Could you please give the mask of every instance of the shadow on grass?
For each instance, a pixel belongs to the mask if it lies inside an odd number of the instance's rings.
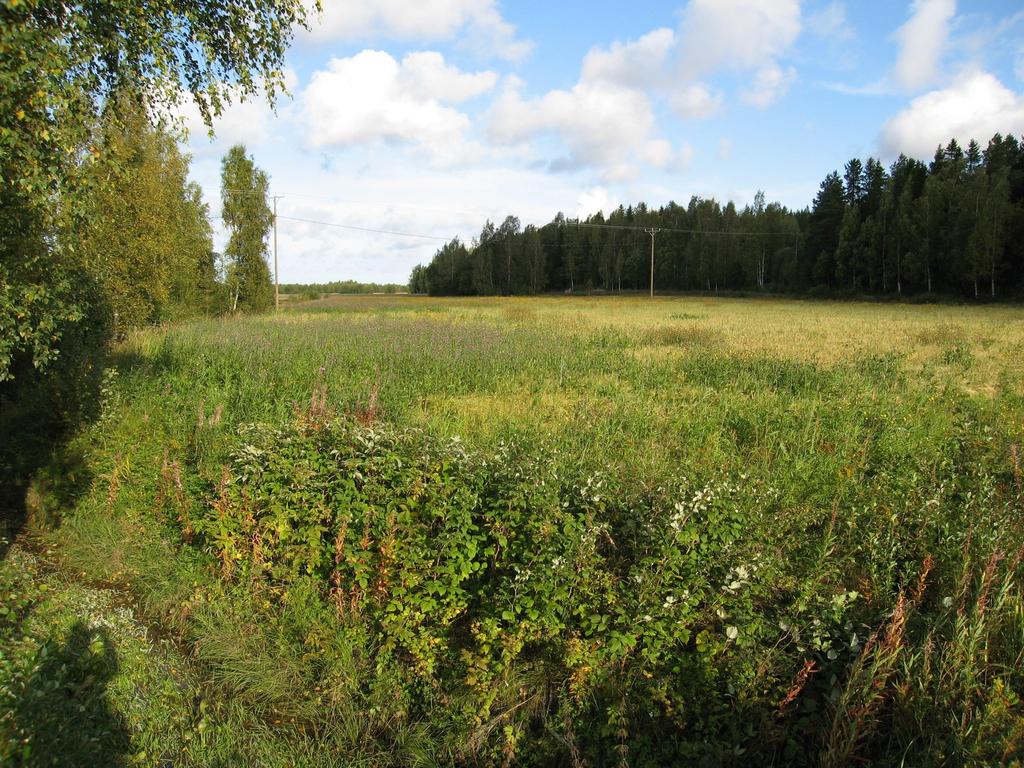
[[[9,747],[14,752],[6,756],[5,765],[24,767],[33,766],[124,766],[131,751],[131,740],[127,724],[107,701],[107,684],[119,672],[115,646],[106,630],[89,628],[81,621],[73,626],[67,639],[62,643],[49,640],[40,647],[31,666],[29,675],[20,688],[11,714]]]
[[[91,478],[82,455],[69,447],[69,440],[81,426],[93,420],[98,413],[103,365],[89,360],[81,364],[78,372],[71,374],[65,372],[44,374],[22,365],[15,371],[15,378],[0,383],[0,559],[4,558],[10,544],[23,529],[29,516],[43,515],[35,522],[49,526],[59,525],[61,510],[71,506],[78,495],[88,488]]]

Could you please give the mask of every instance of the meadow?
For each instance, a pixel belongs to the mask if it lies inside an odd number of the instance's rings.
[[[957,306],[647,297],[437,299],[407,296],[346,296],[299,304],[276,315],[198,321],[132,333],[111,355],[97,418],[58,450],[30,488],[26,530],[0,566],[0,587],[12,608],[0,621],[0,759],[44,765],[56,747],[26,691],[46,691],[47,660],[80,646],[89,663],[65,662],[82,680],[52,685],[75,692],[87,677],[108,681],[86,710],[101,740],[61,748],[69,761],[102,743],[125,764],[438,765],[1012,765],[1024,761],[1024,529],[1024,309],[1007,306]]]

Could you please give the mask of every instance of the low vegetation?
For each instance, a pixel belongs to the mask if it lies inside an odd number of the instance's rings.
[[[105,707],[133,724],[101,736],[141,764],[156,764],[155,740],[182,745],[182,763],[535,765],[789,764],[793,765],[1016,764],[1024,757],[1024,602],[1021,595],[1024,415],[1024,323],[1017,308],[946,308],[760,301],[596,299],[433,300],[404,297],[338,297],[271,316],[206,321],[134,333],[118,349],[104,378],[102,413],[55,456],[30,489],[30,541],[60,553],[60,567],[129,600],[135,619],[172,639],[206,705],[201,714],[178,693],[146,701],[140,717],[117,691],[148,672],[128,643],[99,644],[87,664],[107,665]],[[20,712],[41,641],[58,654],[75,642],[76,629],[55,621],[5,635],[0,753],[33,765]],[[95,617],[76,630],[97,644]],[[17,615],[41,616],[30,594]]]

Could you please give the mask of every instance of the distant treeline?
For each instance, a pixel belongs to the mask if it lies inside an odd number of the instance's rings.
[[[393,284],[363,283],[349,280],[324,283],[311,283],[307,284],[293,283],[288,284],[282,283],[280,287],[281,293],[303,295],[314,294],[359,294],[404,292],[409,288],[405,285]]]
[[[758,193],[753,204],[742,208],[694,196],[685,207],[672,202],[656,210],[640,204],[574,221],[559,213],[549,225],[521,227],[519,219],[511,215],[497,227],[489,220],[471,246],[455,240],[443,246],[428,265],[414,268],[409,285],[414,292],[447,295],[525,294],[554,291],[646,289],[650,280],[651,229],[655,229],[655,288],[661,291],[747,291],[863,295],[943,294],[976,297],[1018,295],[1024,292],[1024,145],[1012,136],[995,135],[984,150],[973,139],[965,150],[954,140],[938,148],[930,165],[901,155],[887,170],[877,159],[850,159],[842,174],[831,172],[823,181],[810,209],[790,210]]]

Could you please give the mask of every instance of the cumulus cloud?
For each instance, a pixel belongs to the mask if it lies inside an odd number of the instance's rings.
[[[702,83],[694,83],[679,85],[670,96],[670,104],[680,116],[690,119],[703,119],[716,115],[724,101],[721,92],[711,90],[708,86]]]
[[[461,44],[482,55],[517,61],[526,58],[533,46],[528,42],[518,39],[516,28],[501,15],[496,0],[330,0],[324,2],[322,14],[314,19],[308,37],[317,42],[344,40],[392,39],[424,41],[448,41],[458,39]],[[312,7],[312,0],[307,0],[307,6]]]
[[[585,56],[582,67],[582,79],[594,82],[603,81],[625,86],[643,88],[657,82],[663,78],[663,67],[675,42],[675,34],[672,29],[662,28],[653,31],[636,40],[624,43],[616,41],[607,49],[593,48]]]
[[[493,88],[497,78],[493,72],[465,73],[446,64],[441,54],[430,52],[413,53],[398,61],[386,52],[367,50],[351,57],[331,59],[327,68],[314,73],[300,100],[300,118],[304,125],[308,145],[315,148],[328,148],[380,142],[417,145],[425,149],[439,162],[448,163],[471,157],[473,148],[466,139],[471,125],[469,117],[450,105],[479,95]]]
[[[895,36],[900,45],[900,52],[892,74],[896,84],[907,90],[916,90],[934,82],[949,33],[949,23],[956,11],[956,0],[914,0],[910,19],[896,32]]]
[[[854,29],[847,17],[845,4],[839,0],[835,0],[827,6],[808,17],[808,25],[812,31],[820,37],[833,40],[842,41],[848,40],[855,35]]]
[[[209,135],[209,130],[198,108],[189,95],[185,94],[181,105],[170,115],[187,133],[197,154],[222,151],[226,147],[234,144],[259,145],[271,138],[278,120],[286,120],[290,117],[291,105],[289,97],[283,94],[278,95],[277,113],[267,100],[265,91],[261,89],[254,95],[243,101],[239,88],[227,87],[224,92],[225,102],[220,115],[213,118],[213,138],[205,143],[201,140]],[[283,72],[285,89],[293,93],[298,81],[296,73],[289,68]]]
[[[463,73],[455,67],[446,64],[442,53],[426,51],[410,53],[403,59],[399,74],[399,84],[405,93],[419,93],[438,100],[456,103],[476,97],[492,89],[497,81],[497,75],[491,71],[472,73]]]
[[[798,37],[801,29],[800,0],[691,0],[684,13],[681,29],[682,50],[681,55],[684,71],[698,75],[722,69],[745,70],[759,69],[786,53]]]
[[[664,139],[655,139],[650,141],[639,151],[639,157],[653,167],[664,168],[668,166],[672,161],[676,154],[670,142]]]
[[[586,218],[599,212],[608,213],[618,207],[618,203],[611,195],[608,189],[604,187],[593,187],[582,191],[578,197],[576,209],[576,216],[580,218]]]
[[[557,89],[533,98],[524,97],[524,83],[510,76],[500,97],[493,103],[487,117],[488,135],[497,144],[517,146],[538,138],[554,136],[566,146],[566,153],[547,163],[550,170],[573,170],[585,167],[598,168],[605,183],[636,179],[642,165],[676,171],[687,169],[694,150],[684,142],[676,146],[659,135],[652,99],[666,100],[678,114],[687,119],[702,119],[716,114],[723,102],[723,95],[706,84],[671,76],[669,64],[678,47],[675,31],[661,27],[637,39],[590,49],[583,60],[579,81],[570,89]]]
[[[741,94],[741,100],[746,104],[760,108],[766,108],[782,97],[796,79],[796,70],[792,67],[783,68],[775,62],[771,62],[758,70],[750,87]]]
[[[551,167],[555,170],[570,170],[587,166],[600,167],[605,178],[611,180],[624,180],[637,173],[631,159],[651,141],[655,123],[652,107],[646,95],[641,91],[602,81],[581,80],[570,90],[554,90],[536,98],[523,98],[521,82],[513,78],[491,108],[488,121],[489,134],[497,143],[514,144],[545,135],[555,135],[567,145],[570,154],[553,162]]]
[[[929,158],[937,146],[954,137],[964,145],[973,137],[983,144],[995,133],[1024,133],[1024,94],[1016,93],[1005,86],[993,75],[987,72],[976,70],[963,73],[946,88],[932,91],[913,99],[907,107],[884,124],[879,141],[882,152],[892,157],[901,152],[914,157]]]
[[[788,52],[798,37],[802,26],[799,0],[691,0],[683,15],[680,37],[680,61],[682,77],[691,82],[715,72],[726,70],[755,72],[755,81],[741,96],[743,103],[764,108],[782,97],[796,76],[794,68],[781,66],[778,60]],[[688,101],[683,97],[684,108]]]

